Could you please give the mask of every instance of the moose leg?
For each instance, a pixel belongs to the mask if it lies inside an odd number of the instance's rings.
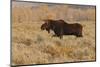
[[[82,32],[79,32],[75,34],[77,35],[75,36],[79,37],[83,37]]]
[[[81,26],[79,30],[78,28],[78,37],[83,37],[82,32],[82,28]]]
[[[61,35],[58,37],[61,39],[64,37]]]
[[[63,29],[61,29],[60,34],[60,36],[59,36],[61,40],[63,37],[63,32],[64,34]]]
[[[53,37],[57,37],[57,35],[55,34],[53,35],[51,36]]]
[[[56,34],[58,35],[54,35],[51,37],[59,37],[61,40],[62,36],[63,35],[58,34],[60,35]]]
[[[45,29],[49,32],[47,33],[50,33],[50,29]]]

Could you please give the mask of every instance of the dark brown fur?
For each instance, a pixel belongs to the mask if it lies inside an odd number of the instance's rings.
[[[42,24],[41,29],[43,30],[47,30],[49,34],[51,29],[53,32],[54,30],[55,35],[52,36],[57,36],[61,38],[62,38],[63,35],[74,35],[78,37],[82,37],[82,25],[81,25],[77,23],[69,24],[67,23],[63,20],[45,20],[45,22],[46,23]]]

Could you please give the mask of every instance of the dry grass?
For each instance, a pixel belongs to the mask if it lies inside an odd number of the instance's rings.
[[[12,51],[12,63],[16,65],[17,64],[36,64],[53,63],[67,62],[84,61],[94,61],[95,59],[95,10],[94,8],[90,8],[90,11],[89,9],[84,11],[81,8],[80,11],[78,13],[76,13],[77,17],[73,18],[69,18],[69,20],[68,21],[73,21],[75,22],[70,22],[68,23],[72,23],[77,22],[78,19],[78,23],[82,24],[83,28],[84,28],[83,33],[83,37],[79,38],[76,37],[71,35],[72,36],[63,36],[63,39],[60,39],[56,37],[51,37],[53,34],[53,32],[49,34],[48,33],[47,31],[41,31],[40,27],[43,22],[41,20],[50,18],[52,19],[56,19],[63,18],[66,22],[68,18],[69,14],[71,14],[71,16],[74,16],[74,13],[70,13],[66,13],[66,11],[69,12],[67,11],[71,12],[71,10],[74,11],[78,11],[78,9],[72,8],[67,8],[69,7],[64,5],[60,10],[61,5],[60,7],[56,6],[52,7],[52,10],[48,6],[44,5],[43,6],[36,8],[31,9],[33,8],[31,6],[27,8],[28,7],[13,7],[12,16]],[[86,14],[88,19],[82,19],[80,20],[79,15],[81,15],[86,17]],[[63,11],[61,12],[57,11],[59,10]],[[53,10],[55,12],[53,12],[51,11]],[[56,7],[57,7],[56,9],[54,8]],[[82,10],[82,15],[81,13]]]

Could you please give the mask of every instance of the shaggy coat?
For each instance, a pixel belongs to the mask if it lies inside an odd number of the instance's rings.
[[[49,32],[47,33],[50,33],[50,30],[54,31],[55,35],[52,36],[56,36],[62,38],[63,35],[75,35],[77,37],[82,37],[82,25],[81,25],[77,23],[69,24],[67,23],[63,20],[45,20],[44,19],[45,23],[41,25],[41,30],[45,30]]]

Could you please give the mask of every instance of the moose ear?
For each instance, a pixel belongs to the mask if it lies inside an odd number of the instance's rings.
[[[47,19],[43,20],[47,25],[49,25],[51,21],[50,19]]]

